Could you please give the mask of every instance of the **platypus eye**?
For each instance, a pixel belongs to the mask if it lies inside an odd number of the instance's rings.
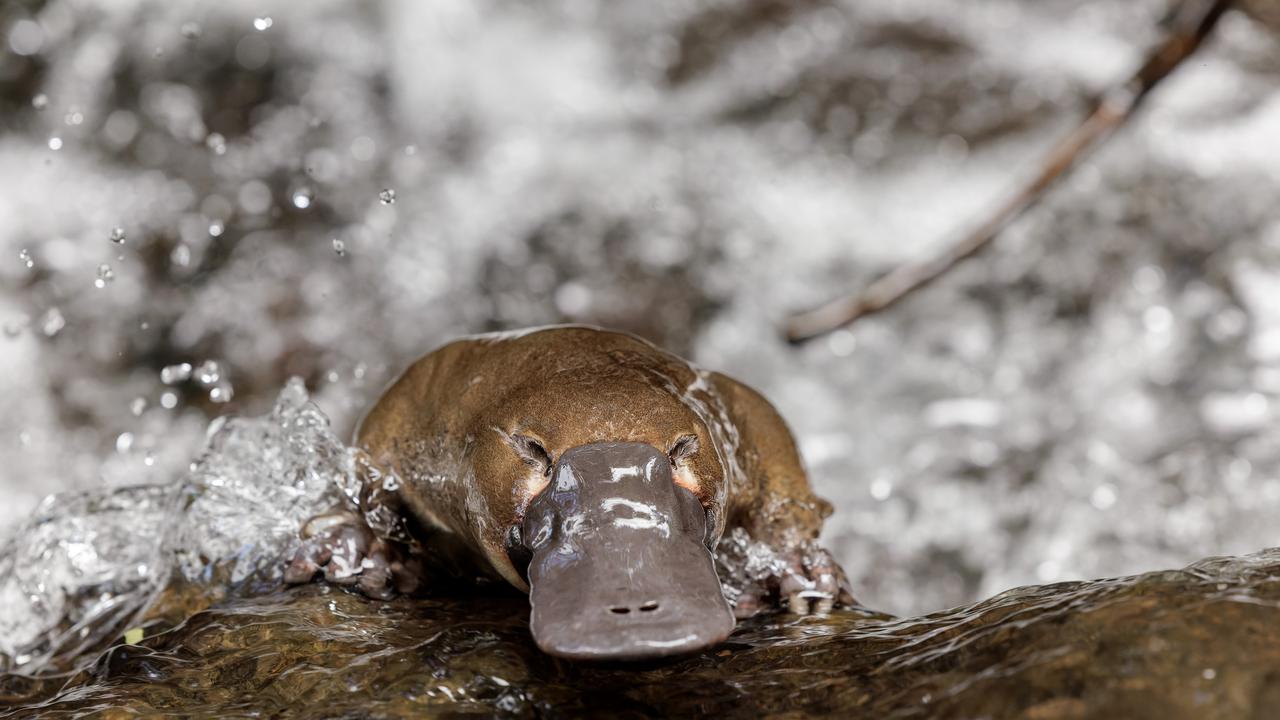
[[[667,452],[670,461],[673,468],[679,468],[683,462],[694,455],[699,450],[699,442],[696,436],[691,434],[687,434],[678,438]]]
[[[507,437],[510,444],[525,463],[542,471],[543,475],[550,475],[554,463],[550,454],[540,441],[528,436],[517,434],[512,434]]]

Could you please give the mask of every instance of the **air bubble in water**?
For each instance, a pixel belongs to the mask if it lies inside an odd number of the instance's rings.
[[[337,238],[332,239],[332,246],[335,253],[340,257],[345,257],[346,253],[345,241]]]
[[[208,228],[208,234],[212,237],[220,237],[223,233],[225,228],[222,222],[218,221],[213,221]]]
[[[306,209],[311,206],[314,195],[313,191],[308,186],[296,189],[292,195],[292,202],[295,207],[299,209]]]
[[[145,410],[148,404],[146,398],[140,396],[131,401],[129,408],[132,415],[137,416],[141,416]]]
[[[259,31],[264,31],[272,27],[273,21],[271,17],[267,16],[258,17],[253,20],[253,27]]]
[[[134,437],[132,433],[128,432],[124,432],[117,436],[115,444],[116,451],[120,454],[127,454],[132,448],[134,441]]]
[[[123,228],[119,227],[115,227],[110,232],[109,238],[113,244],[122,245],[125,243],[127,237]]]
[[[39,110],[44,110],[48,105],[49,101],[47,95],[43,93],[39,93],[33,97],[31,102],[34,109]]]
[[[171,385],[188,380],[191,376],[193,368],[191,364],[185,362],[163,367],[160,373],[161,382],[167,385]]]
[[[94,286],[100,289],[104,288],[114,280],[114,274],[110,265],[103,263],[98,266],[97,275],[94,281]]]
[[[384,188],[379,193],[379,199],[382,204],[389,205],[396,203],[396,190],[389,188]]]
[[[34,261],[30,251],[26,248],[22,248],[19,253],[18,256],[26,268],[30,269],[34,267]]]
[[[190,266],[191,258],[191,252],[189,246],[185,244],[178,244],[173,249],[170,256],[170,260],[175,266],[184,267]]]
[[[56,151],[61,149],[63,145],[62,138],[55,136],[49,138],[48,143],[48,147],[52,150]]]
[[[202,32],[201,26],[195,22],[187,22],[181,25],[180,31],[183,37],[189,39],[195,39],[201,36]]]
[[[41,329],[45,336],[49,337],[53,337],[65,327],[66,323],[65,319],[59,308],[55,307],[50,307],[44,314],[41,320]]]
[[[217,155],[223,155],[226,151],[226,139],[222,134],[214,132],[208,135],[205,140],[206,146]]]

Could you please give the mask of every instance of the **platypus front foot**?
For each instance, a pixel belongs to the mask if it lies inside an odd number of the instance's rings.
[[[737,591],[730,594],[735,616],[742,620],[764,611],[780,608],[797,615],[826,614],[836,607],[852,607],[856,606],[846,575],[829,552],[812,541],[776,540],[771,542],[752,539],[743,528],[734,528],[720,542],[718,560],[723,574],[729,579],[728,585]]]
[[[410,594],[419,586],[422,575],[417,563],[397,544],[377,537],[361,517],[349,511],[336,511],[311,518],[302,528],[303,541],[285,570],[284,579],[287,584],[301,584],[309,582],[322,571],[327,582],[340,585],[351,585],[370,598],[386,600],[398,593]]]
[[[838,604],[844,607],[852,606],[854,602],[849,583],[843,571],[828,551],[819,547],[811,547],[802,552],[789,556],[779,588],[780,599],[785,599],[788,611],[798,615],[818,614],[823,615],[828,613]]]

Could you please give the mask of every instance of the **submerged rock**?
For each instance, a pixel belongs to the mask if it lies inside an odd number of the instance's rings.
[[[692,716],[823,715],[837,717],[1162,718],[1266,717],[1280,700],[1280,549],[1247,556],[1206,560],[1187,568],[1125,578],[1018,588],[971,606],[909,619],[845,610],[826,618],[762,617],[743,624],[726,643],[705,653],[661,664],[602,666],[560,662],[537,651],[527,629],[527,601],[511,593],[375,601],[318,585],[251,599],[233,599],[214,605],[167,629],[157,620],[138,644],[114,646],[90,668],[69,677],[0,676],[0,717],[66,717],[110,707],[120,712],[219,716],[280,713],[308,717],[406,717],[421,714],[500,716]]]

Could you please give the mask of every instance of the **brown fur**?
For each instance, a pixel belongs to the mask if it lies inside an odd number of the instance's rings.
[[[403,484],[399,495],[420,522],[454,534],[488,560],[492,570],[523,590],[525,585],[505,555],[504,537],[544,482],[540,469],[517,454],[509,436],[524,435],[540,441],[554,459],[571,447],[602,441],[646,442],[666,452],[687,434],[697,437],[698,451],[677,464],[677,482],[688,483],[712,514],[717,540],[727,526],[743,526],[753,538],[784,548],[815,538],[830,507],[812,494],[792,436],[772,406],[756,392],[726,376],[697,369],[685,361],[631,335],[572,325],[460,339],[415,362],[386,392],[361,423],[357,440],[375,462],[397,474]]]

